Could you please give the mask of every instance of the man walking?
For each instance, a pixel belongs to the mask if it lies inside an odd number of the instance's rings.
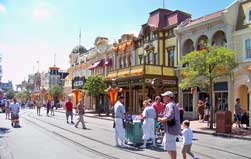
[[[171,159],[175,159],[177,158],[176,145],[176,141],[177,135],[179,135],[181,130],[180,119],[179,111],[174,101],[174,96],[173,92],[169,91],[165,92],[166,93],[160,94],[163,96],[163,100],[166,105],[164,113],[164,117],[159,119],[159,122],[164,123],[165,129],[165,136],[164,134],[163,142],[164,150],[166,150],[171,158]]]
[[[121,95],[118,100],[115,104],[114,107],[115,123],[115,138],[116,146],[119,146],[118,139],[122,140],[121,141],[121,147],[122,147],[126,146],[124,145],[125,141],[125,129],[123,124],[123,120],[126,119],[126,113],[125,108],[123,104],[124,104],[124,97],[125,96]]]
[[[72,98],[68,97],[68,101],[65,103],[66,115],[67,123],[69,123],[68,119],[69,117],[70,115],[71,117],[71,124],[74,124],[73,119],[73,105],[71,101],[71,99]]]
[[[15,98],[14,96],[13,101],[10,105],[11,119],[11,124],[13,127],[20,126],[19,123],[19,118],[20,106],[18,102],[17,101],[16,96]]]
[[[81,122],[82,124],[83,129],[87,129],[84,122],[84,116],[83,118],[85,111],[85,105],[84,105],[82,100],[80,100],[79,104],[77,106],[76,110],[79,116],[79,118],[75,126],[77,128],[79,123]]]

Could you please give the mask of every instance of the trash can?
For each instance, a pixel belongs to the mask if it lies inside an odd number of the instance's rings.
[[[126,132],[126,142],[127,144],[131,144],[135,146],[141,146],[139,145],[143,144],[143,140],[142,138],[143,134],[142,125],[141,121],[135,121],[131,122],[126,122],[125,128]]]
[[[220,112],[216,112],[216,133],[231,133],[232,131],[232,115],[231,111],[218,111]]]

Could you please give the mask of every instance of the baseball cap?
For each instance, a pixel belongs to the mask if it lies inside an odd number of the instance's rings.
[[[173,92],[169,91],[167,91],[162,94],[161,95],[161,96],[165,96],[174,97],[174,96]]]

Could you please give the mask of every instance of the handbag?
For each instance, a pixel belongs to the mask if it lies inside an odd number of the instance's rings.
[[[175,126],[176,124],[175,115],[175,111],[174,113],[174,118],[172,120],[168,120],[167,123],[167,125],[171,127],[171,126]],[[173,110],[174,110],[174,109],[173,108]]]

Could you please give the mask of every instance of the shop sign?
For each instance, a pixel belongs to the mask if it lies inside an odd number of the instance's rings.
[[[177,81],[175,80],[163,80],[163,83],[166,84],[177,84]]]
[[[85,81],[85,77],[75,77],[72,81],[72,89],[82,89],[84,85]]]

